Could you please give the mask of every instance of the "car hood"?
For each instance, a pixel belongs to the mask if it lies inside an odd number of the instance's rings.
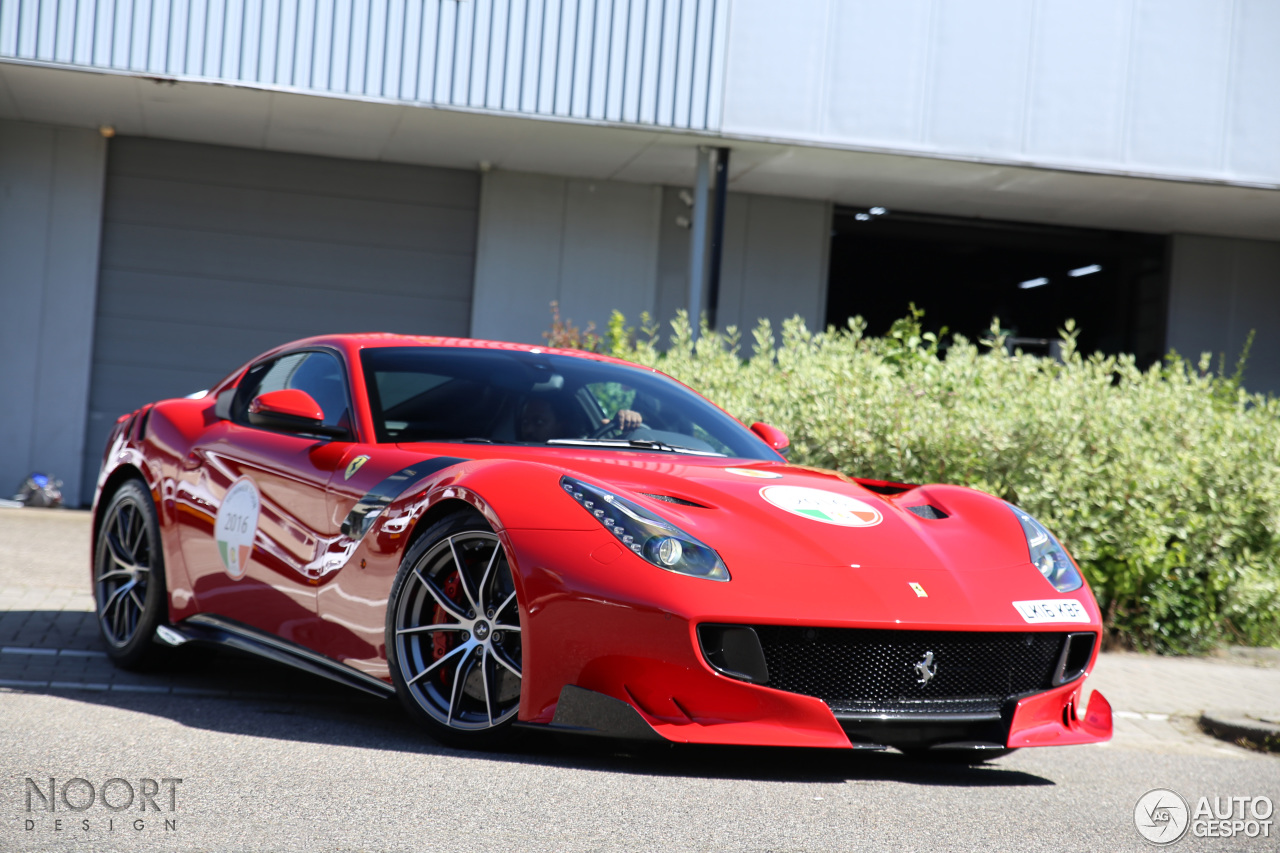
[[[655,452],[603,452],[574,448],[519,448],[465,445],[466,456],[483,467],[500,460],[530,463],[520,477],[530,486],[554,487],[558,494],[546,505],[541,497],[503,517],[508,525],[593,529],[590,517],[559,489],[559,475],[576,476],[641,504],[719,551],[729,566],[765,557],[794,565],[858,567],[869,569],[905,567],[980,570],[1028,563],[1026,542],[1019,523],[1003,502],[986,494],[962,487],[939,485],[913,487],[895,494],[883,494],[835,471],[781,463],[707,458]],[[939,518],[922,517],[910,508],[926,507]],[[427,452],[428,446],[404,445]],[[429,449],[438,456],[439,445]]]
[[[731,583],[689,586],[681,576],[658,572],[673,585],[669,605],[679,611],[695,603],[705,618],[739,621],[757,613],[762,621],[807,619],[827,623],[951,625],[958,628],[981,624],[1026,625],[1009,602],[1061,598],[1030,563],[1026,539],[1014,514],[1002,500],[975,490],[951,485],[924,485],[886,494],[837,472],[783,463],[703,458],[656,452],[595,452],[590,450],[485,448],[469,447],[471,461],[458,466],[459,483],[475,482],[478,490],[507,494],[495,514],[508,529],[593,531],[601,528],[562,488],[559,477],[566,475],[600,486],[642,505],[718,551],[732,575]],[[863,517],[804,512],[809,506],[790,499],[816,495],[819,506],[862,508]],[[1097,608],[1087,588],[1067,595],[1082,602],[1096,622]],[[926,518],[911,508],[931,507]]]

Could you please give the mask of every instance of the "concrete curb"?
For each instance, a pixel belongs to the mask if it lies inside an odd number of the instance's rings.
[[[1269,715],[1264,719],[1238,711],[1228,711],[1219,710],[1202,712],[1198,721],[1201,728],[1216,737],[1250,748],[1280,753],[1280,713]]]

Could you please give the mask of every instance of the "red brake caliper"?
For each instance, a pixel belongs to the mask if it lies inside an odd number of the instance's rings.
[[[440,659],[452,649],[457,643],[456,637],[451,636],[457,632],[436,632],[433,638],[432,652],[433,662]],[[452,601],[457,601],[459,589],[459,576],[458,571],[454,570],[444,584],[444,593]],[[433,616],[434,624],[444,624],[450,617],[443,607],[437,604]],[[440,673],[442,682],[445,686],[449,685],[451,674],[446,666]]]

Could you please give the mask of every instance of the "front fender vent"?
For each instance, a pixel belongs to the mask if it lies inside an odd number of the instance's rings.
[[[685,499],[669,495],[640,492],[645,496],[663,502],[684,506],[703,508],[708,508],[706,505]]]

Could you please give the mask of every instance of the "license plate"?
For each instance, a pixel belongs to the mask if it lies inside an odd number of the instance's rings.
[[[1074,599],[1054,599],[1052,600],[1016,601],[1011,603],[1026,622],[1034,624],[1051,623],[1087,623],[1091,620],[1086,610],[1080,602]]]

